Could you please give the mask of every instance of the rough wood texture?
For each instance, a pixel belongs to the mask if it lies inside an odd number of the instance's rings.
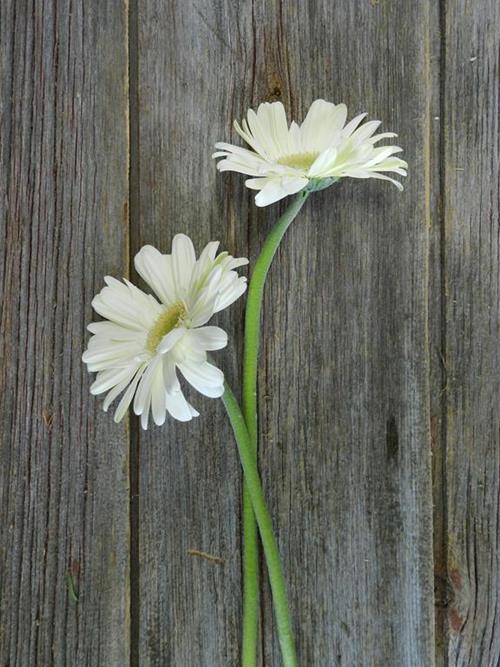
[[[500,616],[498,606],[500,591],[500,552],[499,548],[500,486],[500,331],[499,132],[500,6],[493,0],[470,1],[448,0],[446,7],[445,21],[444,192],[444,272],[446,296],[444,357],[447,376],[446,407],[446,535],[447,575],[450,592],[447,619],[449,665],[476,665],[495,667],[500,663]]]
[[[0,527],[0,665],[14,667],[65,665],[125,665],[128,661],[128,438],[126,426],[116,427],[95,400],[89,400],[89,378],[81,362],[92,296],[101,286],[104,273],[123,273],[127,251],[127,64],[125,3],[96,1],[83,3],[2,2],[1,11],[1,136],[0,183],[1,221],[1,316]],[[70,574],[79,600],[73,600],[66,580]]]
[[[266,341],[260,393],[267,394],[261,424],[261,467],[277,524],[289,579],[300,653],[303,665],[431,665],[433,661],[432,528],[428,417],[427,280],[429,213],[426,200],[428,186],[429,22],[427,2],[405,4],[405,13],[398,2],[324,3],[288,5],[282,12],[261,11],[256,15],[257,43],[265,46],[257,55],[255,101],[270,94],[269,79],[293,114],[302,117],[311,100],[318,97],[346,102],[352,114],[367,110],[371,117],[383,119],[385,129],[396,129],[412,169],[402,194],[377,182],[346,181],[314,197],[287,236],[270,281],[266,302]],[[264,665],[279,665],[279,653],[267,612]],[[276,212],[269,210],[252,216],[259,233],[254,248],[259,246]],[[405,49],[398,48],[388,36],[405,33]],[[314,43],[315,55],[311,57],[309,44]]]
[[[368,3],[297,5],[258,3],[252,10],[243,2],[235,16],[225,3],[171,6],[159,3],[139,3],[139,128],[141,241],[167,242],[178,228],[199,231],[200,212],[206,211],[210,228],[225,236],[225,225],[234,223],[226,208],[214,203],[214,193],[221,191],[207,156],[214,139],[231,136],[231,120],[242,115],[249,103],[279,98],[299,116],[316,96],[346,101],[355,113],[360,103],[389,127],[398,127],[412,163],[412,176],[404,196],[380,184],[348,183],[315,198],[289,235],[268,293],[262,380],[262,467],[289,574],[300,652],[304,664],[430,664],[433,653],[433,630],[431,497],[428,436],[428,387],[426,289],[428,218],[425,195],[429,80],[425,77],[429,25],[426,2],[402,17],[395,2],[373,7]],[[203,476],[203,508],[220,506],[217,481],[222,472],[192,458],[194,432],[172,424],[160,445],[141,435],[140,487],[142,659],[155,663],[236,664],[237,647],[220,644],[220,624],[209,614],[210,597],[196,601],[200,616],[194,619],[187,591],[172,599],[172,581],[186,581],[187,528],[168,512],[159,519],[155,508],[181,502],[189,508],[195,538],[203,529],[197,498],[184,489]],[[280,207],[258,212],[250,203],[248,225],[239,220],[235,229],[250,229],[251,255],[255,255]],[[417,27],[404,52],[377,49],[382,37],[409,21]],[[263,642],[264,665],[279,665],[278,649],[272,635],[271,606],[267,596]],[[222,201],[239,209],[241,178],[225,177]],[[157,482],[159,468],[170,469],[171,483]],[[204,638],[202,649],[189,638],[193,631]],[[198,184],[196,200],[189,196],[192,181]],[[235,613],[225,618],[222,627],[239,619]],[[155,545],[171,536],[160,555]],[[187,580],[189,590],[197,592],[199,583]],[[316,54],[313,59],[308,46],[314,38]],[[228,598],[226,610],[233,610],[234,598]],[[220,222],[211,222],[221,209]],[[169,30],[169,40],[158,37]]]
[[[199,249],[215,238],[234,254],[255,257],[282,204],[258,210],[238,174],[217,175],[210,156],[215,140],[236,139],[231,122],[260,101],[280,99],[298,120],[316,97],[347,102],[351,115],[364,110],[398,133],[411,169],[403,195],[386,183],[347,181],[313,197],[286,237],[268,282],[261,374],[261,468],[285,564],[303,667],[495,667],[500,663],[499,422],[498,51],[500,12],[494,0],[399,1],[395,0],[282,1],[144,0],[67,3],[21,1],[1,4],[0,233],[2,240],[0,378],[0,666],[65,665],[213,667],[239,665],[241,609],[240,472],[233,440],[221,404],[192,395],[203,416],[188,425],[171,422],[143,434],[135,424],[117,426],[88,393],[90,381],[80,361],[92,299],[106,274],[135,276],[132,256],[146,242],[167,251],[175,232],[189,232]],[[243,301],[219,317],[233,343],[216,357],[239,393]],[[263,577],[261,667],[280,666],[267,582]],[[79,597],[75,603],[67,584],[69,572]]]
[[[138,145],[133,152],[138,162],[137,219],[132,231],[132,251],[149,242],[167,251],[176,232],[189,233],[199,251],[209,240],[220,240],[223,248],[235,255],[247,254],[245,202],[241,180],[233,190],[217,175],[211,155],[214,143],[228,134],[234,113],[239,113],[248,99],[248,84],[251,80],[251,53],[245,57],[245,49],[252,49],[252,31],[245,32],[252,8],[228,2],[173,3],[156,0],[138,3]],[[135,434],[139,445],[138,520],[140,576],[140,602],[134,611],[141,625],[138,640],[140,665],[237,665],[239,661],[241,568],[240,519],[240,472],[233,437],[220,401],[212,401],[193,394],[192,402],[203,415],[187,425],[170,421],[163,428]],[[217,318],[230,334],[231,345],[216,356],[231,380],[236,378],[237,340],[241,345],[243,301]],[[200,550],[224,559],[222,565],[188,554],[190,549]]]

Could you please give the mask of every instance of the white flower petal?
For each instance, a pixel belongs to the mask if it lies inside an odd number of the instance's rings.
[[[217,165],[217,169],[221,172],[230,171],[251,176],[256,176],[267,171],[267,164],[257,166],[249,160],[235,159],[231,156],[226,159],[221,161]]]
[[[273,103],[264,103],[260,104],[256,113],[250,108],[247,114],[247,121],[252,137],[257,141],[259,146],[264,147],[265,154],[273,160],[282,153],[283,147],[282,139],[285,141],[288,129],[285,112],[281,102],[275,102]]]
[[[180,384],[176,372],[176,366],[175,362],[172,357],[167,355],[163,359],[163,380],[165,389],[167,393],[174,393],[180,390]]]
[[[255,198],[255,203],[260,207],[269,205],[291,194],[298,192],[304,188],[308,182],[308,178],[299,178],[285,179],[281,177],[275,178],[268,178],[265,186],[260,191]]]
[[[179,364],[179,368],[187,381],[199,392],[206,396],[214,398],[220,397],[224,392],[224,375],[218,368],[207,362],[198,364],[188,361]]]
[[[199,416],[199,413],[188,403],[183,394],[180,390],[171,394],[167,394],[166,399],[166,407],[171,416],[180,421],[189,421],[194,417]]]
[[[339,131],[343,128],[347,115],[347,109],[345,104],[336,105],[322,100],[315,100],[311,106],[305,119],[300,128],[302,144],[302,149],[306,152],[314,150],[318,150],[322,151],[330,145]]]
[[[285,110],[283,104],[280,102],[274,102],[265,106],[272,136],[279,154],[283,154],[288,149],[288,125]]]
[[[130,371],[129,367],[123,368],[113,368],[99,372],[96,379],[90,388],[91,395],[97,395],[107,391],[124,380],[128,376]]]
[[[141,378],[135,395],[133,407],[135,415],[139,415],[148,410],[149,408],[153,383],[158,368],[161,364],[161,357],[155,356],[151,361],[145,370]]]
[[[227,333],[221,328],[214,326],[207,326],[196,329],[193,329],[187,332],[186,337],[190,345],[207,351],[213,351],[225,348],[228,341]]]
[[[266,161],[259,155],[247,149],[230,144],[224,143],[219,143],[214,146],[222,150],[215,154],[211,157],[228,157],[231,161],[238,162],[243,165],[246,164],[252,169],[257,171],[266,165]]]
[[[396,133],[392,132],[384,132],[386,133],[381,133],[373,136],[366,140],[368,144],[369,143],[372,144],[372,145],[383,139],[392,138],[394,138],[398,136]]]
[[[103,403],[103,409],[106,413],[111,404],[124,389],[129,385],[130,381],[133,376],[136,369],[135,368],[131,368],[129,375],[120,383],[116,385],[107,394]]]
[[[364,163],[364,168],[368,168],[381,163],[391,156],[402,151],[401,147],[395,146],[383,146],[385,147],[377,148],[372,150],[370,159]]]
[[[249,264],[249,259],[244,257],[238,258],[229,257],[228,259],[228,263],[227,268],[231,270],[244,266]]]
[[[190,310],[191,327],[200,327],[207,323],[216,311],[215,308],[218,297],[217,292],[211,294],[205,289],[198,297],[198,298]]]
[[[99,322],[90,323],[86,328],[92,333],[106,336],[109,339],[116,341],[130,341],[135,340],[143,334],[143,330],[139,333],[135,330],[114,323],[110,321],[101,321]]]
[[[375,179],[388,181],[395,185],[398,190],[403,191],[403,188],[404,189],[402,184],[396,180],[385,175],[377,172],[370,172],[370,177]]]
[[[141,426],[143,430],[147,430],[148,426],[150,406],[151,404],[151,393],[149,393],[147,397],[147,401],[144,407],[144,409],[140,416],[140,420]]]
[[[143,331],[148,328],[162,310],[157,301],[151,296],[146,294],[131,284],[125,284],[106,275],[105,280],[107,284],[92,301],[92,306],[98,314],[114,323],[126,328],[137,331]]]
[[[359,125],[362,121],[367,115],[367,113],[361,113],[355,117],[343,128],[342,133],[342,138],[349,138],[350,136]]]
[[[163,372],[162,365],[159,364],[155,373],[153,380],[151,394],[151,410],[154,422],[156,425],[160,426],[164,423],[166,416],[166,393],[163,381]]]
[[[134,342],[129,342],[113,341],[106,338],[99,338],[95,337],[89,342],[89,346],[82,356],[82,361],[92,367],[91,371],[101,370],[111,366],[119,366],[128,365],[129,359],[140,352],[141,348],[139,344]]]
[[[159,354],[164,354],[168,352],[182,339],[186,332],[186,329],[183,327],[179,327],[174,329],[165,335],[158,346],[157,350]]]
[[[116,409],[114,416],[114,420],[117,424],[122,420],[125,414],[128,409],[133,397],[138,383],[141,378],[144,371],[145,366],[142,366],[138,371],[136,375],[124,394],[121,399]]]
[[[324,172],[331,168],[335,161],[337,154],[337,148],[329,148],[321,153],[315,161],[310,168],[308,172],[308,176],[313,178],[321,176]]]
[[[395,180],[387,176],[377,172],[365,171],[359,170],[347,175],[355,178],[366,179],[371,178],[388,181],[392,183],[401,191],[403,190],[402,184]]]
[[[243,120],[242,125],[243,127],[240,126],[237,121],[234,121],[234,127],[238,134],[253,148],[256,153],[266,160],[270,159],[269,155],[268,155],[263,146],[261,146],[256,138],[252,134],[246,120]]]
[[[378,128],[381,124],[381,121],[376,120],[372,121],[369,121],[360,126],[356,131],[352,133],[350,138],[354,145],[359,145],[368,139]]]
[[[261,178],[257,178],[247,179],[245,182],[246,187],[250,189],[256,190],[260,190],[267,184],[269,179],[264,177],[259,177]]]
[[[281,185],[280,179],[268,179],[266,184],[255,197],[255,202],[257,206],[262,207],[272,204],[286,197],[288,194]]]
[[[144,246],[136,255],[134,259],[134,264],[137,271],[164,304],[173,304],[177,299],[172,267],[172,260],[170,256],[161,254],[157,249],[151,246]]]
[[[239,297],[243,295],[247,288],[247,281],[246,277],[237,277],[236,273],[233,280],[222,290],[220,292],[215,303],[214,312],[220,312],[236,301]]]
[[[177,293],[179,297],[183,298],[190,282],[191,276],[196,260],[194,248],[191,239],[184,234],[177,234],[174,238],[172,244],[172,265],[174,277],[177,289]]]

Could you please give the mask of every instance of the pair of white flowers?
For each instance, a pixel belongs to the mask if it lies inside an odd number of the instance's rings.
[[[164,424],[167,412],[180,421],[191,420],[199,412],[185,399],[177,372],[200,393],[209,397],[220,397],[224,391],[224,374],[207,360],[207,353],[227,346],[227,335],[221,328],[207,325],[212,316],[230,305],[242,295],[246,288],[246,278],[239,276],[235,269],[248,263],[247,258],[234,258],[224,251],[217,256],[218,242],[208,243],[197,260],[191,239],[182,234],[174,236],[171,254],[164,255],[151,246],[144,246],[135,257],[135,268],[157,297],[148,295],[127,280],[121,282],[111,277],[105,277],[106,286],[92,301],[93,309],[106,320],[88,325],[92,335],[83,359],[91,372],[98,372],[90,393],[105,394],[104,411],[122,394],[115,411],[115,421],[121,421],[132,402],[135,414],[140,415],[142,428],[147,429],[150,413],[156,425]],[[241,126],[235,122],[236,130],[252,150],[218,142],[213,158],[223,158],[217,166],[220,171],[234,171],[253,177],[246,181],[247,187],[258,191],[255,201],[258,206],[265,206],[318,182],[348,177],[388,179],[400,188],[400,183],[385,174],[390,172],[405,176],[407,164],[394,155],[402,150],[396,146],[375,147],[378,140],[395,137],[394,133],[374,134],[381,122],[372,121],[361,124],[367,114],[361,114],[346,124],[347,110],[344,104],[336,105],[316,99],[301,126],[294,122],[289,126],[281,102],[261,104],[256,112],[250,109]]]

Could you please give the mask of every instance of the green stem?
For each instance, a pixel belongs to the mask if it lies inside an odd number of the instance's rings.
[[[259,559],[257,526],[254,515],[249,490],[244,479],[243,498],[243,611],[242,636],[242,667],[256,667],[257,659],[258,624],[259,614]]]
[[[275,254],[286,231],[301,209],[311,192],[307,188],[298,194],[284,213],[278,220],[268,236],[256,262],[252,274],[247,293],[245,321],[244,348],[243,391],[243,409],[253,451],[257,450],[257,371],[260,336],[260,324],[264,289],[266,278]]]
[[[226,408],[235,436],[246,483],[246,487],[251,501],[254,514],[258,525],[265,556],[272,593],[279,641],[283,660],[283,667],[298,667],[297,660],[289,614],[285,580],[283,575],[277,542],[273,532],[271,518],[265,500],[260,480],[254,453],[246,424],[236,398],[227,384],[222,399]]]
[[[257,370],[260,333],[260,324],[264,287],[268,271],[281,240],[290,224],[296,217],[311,192],[309,188],[298,193],[290,205],[274,226],[267,238],[253,270],[247,295],[245,323],[243,384],[243,408],[250,441],[250,448],[256,462],[257,459],[257,431],[258,427],[257,408]],[[244,591],[243,620],[242,667],[255,667],[259,608],[259,582],[257,530],[249,490],[245,481],[243,495],[243,587]]]

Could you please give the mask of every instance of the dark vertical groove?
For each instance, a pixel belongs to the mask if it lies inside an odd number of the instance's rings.
[[[266,570],[263,554],[260,544],[260,535],[257,540],[258,558],[258,583],[259,605],[257,636],[257,665],[264,665],[266,653],[266,634],[265,630],[266,624],[266,598],[265,579],[262,575]],[[257,25],[255,0],[251,1],[251,15],[252,37],[251,80],[249,91],[251,104],[245,104],[242,110],[242,118],[251,105],[253,109],[257,104],[256,96],[257,92],[256,80],[257,74],[257,56],[258,52],[257,35]],[[247,229],[246,241],[248,257],[253,267],[258,251],[258,225],[255,224],[257,219],[258,213],[254,204],[252,193],[246,192],[248,204]],[[240,533],[241,545],[241,578],[242,584],[244,579],[243,554],[244,543],[243,516],[243,506],[241,505]],[[259,357],[262,361],[266,359],[265,340],[261,338]],[[261,421],[257,410],[257,433],[260,434]],[[260,470],[259,455],[259,447],[260,435],[257,442],[257,465]],[[259,374],[257,374],[257,397],[259,401],[260,390]]]
[[[446,146],[446,128],[447,114],[446,95],[447,91],[446,82],[446,59],[447,55],[446,40],[446,0],[440,0],[439,9],[439,25],[440,41],[439,64],[439,106],[440,124],[439,147],[439,182],[440,250],[440,352],[443,363],[442,373],[440,446],[439,450],[441,479],[440,484],[441,496],[439,504],[442,514],[442,529],[440,537],[440,549],[442,556],[441,588],[440,595],[443,604],[441,616],[439,620],[440,644],[442,641],[442,667],[448,667],[447,631],[446,622],[447,615],[446,610],[448,602],[448,570],[447,563],[448,545],[447,470],[447,386],[448,382],[447,361],[447,308],[446,285]]]
[[[138,97],[139,93],[138,75],[139,70],[138,35],[138,0],[129,0],[128,11],[129,124],[129,276],[133,270],[133,257],[137,244],[136,239],[139,223],[139,101]],[[139,454],[140,434],[136,420],[131,418],[130,423],[129,481],[130,485],[130,575],[130,667],[139,667],[140,617],[140,584],[139,553],[139,491]]]

